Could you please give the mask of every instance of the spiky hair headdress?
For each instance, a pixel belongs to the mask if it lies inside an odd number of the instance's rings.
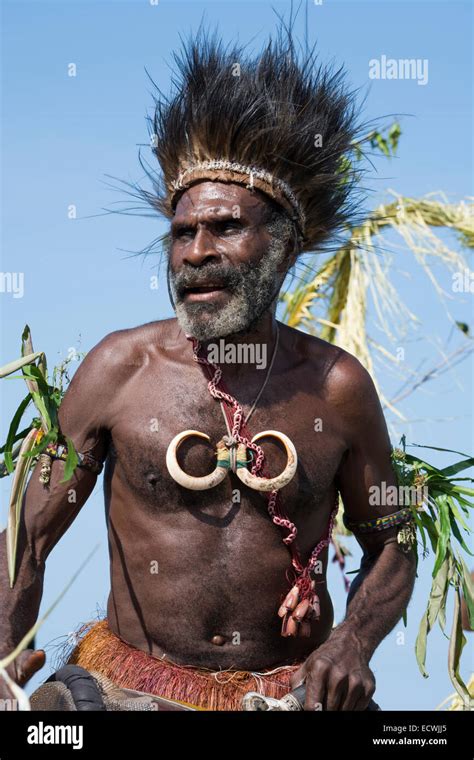
[[[155,113],[152,122],[154,149],[163,174],[155,183],[154,206],[168,217],[172,217],[180,195],[197,182],[205,180],[237,183],[263,192],[284,209],[297,226],[301,251],[314,250],[347,221],[352,210],[351,192],[354,182],[346,155],[356,134],[354,97],[345,89],[343,69],[333,72],[330,67],[317,65],[314,49],[306,54],[296,51],[291,32],[280,30],[275,39],[270,41],[259,56],[251,57],[240,46],[225,47],[215,36],[202,31],[175,56],[177,67],[173,94],[169,99],[161,95],[155,101]]]

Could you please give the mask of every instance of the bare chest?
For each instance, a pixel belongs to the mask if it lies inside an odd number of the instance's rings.
[[[172,479],[166,467],[166,453],[171,440],[182,430],[197,430],[209,436],[209,442],[194,435],[186,440],[179,449],[179,463],[183,470],[191,475],[202,476],[212,471],[216,463],[216,444],[227,431],[220,403],[209,394],[206,377],[193,365],[178,372],[164,367],[160,379],[143,373],[129,384],[116,402],[111,421],[111,455],[114,473],[140,502],[145,510],[178,511],[187,508],[198,499],[201,505],[217,511],[226,510],[237,495],[251,510],[267,498],[242,484],[232,472],[219,486],[207,491],[189,492]],[[312,389],[304,370],[271,378],[249,422],[249,428],[252,436],[264,430],[277,430],[288,436],[296,447],[298,462],[295,477],[282,491],[287,515],[312,515],[320,504],[332,502],[335,489],[335,480],[345,447],[339,421],[321,393]],[[269,437],[259,441],[264,451],[266,472],[272,477],[280,473],[286,465],[286,455],[283,445]],[[235,395],[242,404],[244,415],[248,412],[264,376],[260,376],[240,393]]]

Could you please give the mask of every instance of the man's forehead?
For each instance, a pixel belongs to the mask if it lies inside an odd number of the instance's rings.
[[[268,209],[268,205],[263,196],[260,192],[251,192],[243,186],[233,183],[228,183],[205,181],[192,186],[181,196],[176,207],[175,218],[194,216],[200,214],[208,214],[213,216],[226,215],[230,212],[235,216],[236,207],[238,207],[239,215],[254,218],[261,218]]]

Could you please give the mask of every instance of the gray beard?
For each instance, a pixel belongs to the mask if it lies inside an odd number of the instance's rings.
[[[169,270],[170,287],[175,305],[175,311],[180,326],[186,335],[191,335],[201,342],[249,331],[256,325],[262,316],[274,303],[286,275],[276,271],[286,257],[286,241],[279,236],[274,236],[266,252],[257,265],[242,264],[237,267],[229,267],[215,262],[198,269],[200,281],[215,279],[229,284],[230,297],[224,306],[213,303],[185,303],[180,294],[181,288],[193,285],[196,281],[196,267],[189,267],[175,275]]]

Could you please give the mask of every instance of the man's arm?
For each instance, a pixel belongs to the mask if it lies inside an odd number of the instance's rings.
[[[375,649],[396,624],[406,609],[412,594],[416,572],[416,556],[414,550],[404,551],[397,542],[398,526],[379,531],[363,534],[353,530],[364,552],[360,571],[351,585],[344,621],[333,630],[329,638],[306,661],[291,680],[293,689],[306,680],[306,709],[316,709],[319,704],[329,710],[364,710],[375,690],[375,679],[368,665]],[[398,485],[391,461],[389,436],[378,397],[370,376],[358,361],[346,353],[334,367],[329,386],[330,402],[339,411],[347,446],[338,474],[338,482],[346,515],[350,521],[356,523],[396,512],[400,506],[383,504],[383,495],[389,487]]]
[[[16,579],[12,589],[9,584],[6,548],[6,529],[0,535],[0,658],[10,653],[36,621],[41,601],[46,558],[73,521],[91,493],[97,480],[97,474],[78,466],[71,479],[63,483],[65,462],[53,459],[49,484],[44,486],[39,480],[41,466],[38,462],[32,472],[24,498],[18,537]],[[90,454],[100,461],[105,458],[107,441],[106,420],[107,398],[111,398],[110,372],[116,333],[111,333],[86,355],[72,379],[59,409],[59,423],[61,432],[71,438],[77,451]],[[11,675],[18,683],[23,683],[44,664],[44,653],[33,653],[27,649],[9,669]],[[4,684],[0,684],[0,698],[5,688]]]

